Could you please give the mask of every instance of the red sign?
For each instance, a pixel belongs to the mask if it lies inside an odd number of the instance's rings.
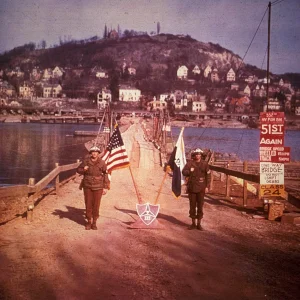
[[[290,162],[290,147],[261,147],[259,148],[260,152],[260,161],[263,162],[283,163],[287,163]]]
[[[273,146],[271,145],[279,146],[283,146],[284,144],[284,113],[282,112],[269,112],[265,113],[261,113],[260,116],[261,127],[260,134],[260,145],[263,146]]]

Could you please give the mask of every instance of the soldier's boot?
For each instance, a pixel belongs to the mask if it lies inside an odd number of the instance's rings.
[[[93,230],[97,230],[98,229],[96,224],[97,220],[98,219],[93,219],[93,222],[91,228]]]
[[[196,228],[196,225],[194,217],[192,220],[192,224],[188,227],[188,230],[192,230]]]
[[[91,219],[88,219],[88,221],[85,226],[86,231],[87,230],[90,230],[92,225]]]
[[[204,230],[202,226],[201,225],[201,219],[198,219],[197,222],[197,229],[203,231]]]

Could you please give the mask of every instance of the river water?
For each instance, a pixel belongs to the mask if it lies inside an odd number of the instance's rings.
[[[16,123],[0,123],[0,186],[15,184],[27,184],[29,178],[35,178],[36,182],[48,174],[54,167],[56,162],[62,165],[76,162],[77,159],[81,159],[87,154],[84,143],[90,140],[90,137],[72,137],[75,130],[97,131],[99,125],[56,124]],[[259,130],[255,129],[237,129],[195,128],[185,128],[184,133],[184,138],[187,154],[193,148],[197,147],[204,148],[209,148],[218,152],[230,154],[236,154],[241,160],[258,161],[259,141]],[[291,147],[291,157],[292,161],[300,161],[300,131],[286,131],[285,136],[285,146]],[[175,141],[176,141],[180,131],[179,127],[172,127],[172,134]]]

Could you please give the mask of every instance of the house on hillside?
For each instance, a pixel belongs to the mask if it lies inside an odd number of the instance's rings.
[[[154,100],[149,102],[148,102],[147,106],[149,107],[149,110],[154,111],[161,111],[166,109],[167,107],[167,103],[164,101]]]
[[[129,75],[133,75],[131,76],[136,75],[136,68],[130,66],[129,68],[128,66],[128,71]]]
[[[182,79],[186,79],[188,74],[188,68],[185,66],[183,65],[179,67],[177,71],[177,78]]]
[[[52,77],[55,78],[61,78],[64,74],[64,70],[61,68],[57,66],[53,69],[52,73]]]
[[[138,89],[130,87],[129,87],[124,86],[119,88],[119,100],[121,101],[136,102],[140,100],[141,95],[141,91]]]
[[[53,77],[52,70],[51,68],[46,68],[43,73],[43,78],[44,80],[48,80]]]
[[[233,98],[229,99],[228,108],[229,108],[229,112],[238,113],[245,113],[250,111],[250,107],[251,103],[250,99],[246,96],[239,98]]]
[[[27,82],[24,82],[22,86],[21,84],[19,87],[19,96],[25,98],[31,98],[33,95],[33,90],[34,92],[32,85]]]
[[[235,90],[238,91],[239,89],[239,84],[237,83],[232,83],[231,86],[231,90]]]
[[[242,91],[242,94],[249,97],[251,96],[251,90],[248,84],[247,84]]]
[[[218,72],[219,71],[215,68],[214,68],[211,73],[210,75],[211,77],[211,81],[214,82],[219,82],[220,80]]]
[[[40,80],[42,76],[42,72],[40,71],[39,67],[34,67],[31,72],[30,75],[30,80],[35,81],[36,81]]]
[[[106,108],[109,102],[111,102],[112,98],[111,91],[109,89],[105,88],[103,88],[99,93],[98,91],[97,98],[97,107],[98,109],[102,109]]]
[[[61,95],[62,90],[62,86],[59,84],[45,84],[43,87],[43,97],[46,98],[50,98],[48,97],[55,98],[60,97]]]
[[[249,75],[249,76],[245,78],[245,82],[247,82],[249,84],[253,84],[253,83],[258,81],[258,78],[257,77],[253,75]]]
[[[192,72],[194,75],[202,73],[201,72],[201,71],[198,65],[195,65],[195,66],[192,71]]]
[[[118,39],[119,38],[119,34],[118,33],[115,29],[113,29],[109,32],[108,33],[108,38],[111,39]]]
[[[266,91],[264,87],[264,85],[260,85],[258,84],[254,87],[256,88],[252,91],[252,95],[255,97],[258,97],[263,98],[261,97],[266,97]]]
[[[233,69],[231,67],[230,70],[227,72],[226,79],[227,82],[234,82],[236,79],[236,75]]]
[[[104,70],[100,68],[98,71],[97,70],[95,76],[100,79],[103,78],[108,78],[108,73]]]
[[[24,76],[24,72],[22,71],[20,67],[15,67],[14,69],[10,70],[6,70],[6,73],[8,77],[15,76],[19,78],[19,77],[23,77]]]
[[[169,94],[167,93],[162,93],[164,94],[160,94],[159,99],[161,102],[164,101],[165,101],[169,98]]]
[[[212,69],[210,65],[207,65],[204,70],[203,72],[203,76],[206,78],[208,78],[209,75],[212,71]]]
[[[263,109],[264,112],[271,111],[283,111],[284,107],[283,108],[283,103],[276,98],[275,99],[273,98],[269,98],[269,99],[268,103],[264,104]]]
[[[205,101],[193,101],[192,104],[192,111],[195,112],[202,112],[207,110],[207,106]]]
[[[15,96],[16,94],[15,88],[10,84],[6,81],[0,81],[0,93],[3,94],[7,95],[9,97]]]

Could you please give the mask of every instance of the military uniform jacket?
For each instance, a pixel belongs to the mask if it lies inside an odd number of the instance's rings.
[[[182,171],[182,174],[187,177],[188,177],[187,188],[187,192],[190,193],[198,193],[204,191],[206,187],[209,188],[210,182],[210,172],[208,162],[204,161],[197,162],[193,160],[190,160],[184,167]],[[190,171],[192,167],[195,168],[193,172]]]
[[[107,167],[104,161],[100,158],[99,157],[96,161],[92,161],[91,158],[86,158],[82,162],[77,169],[77,173],[84,175],[83,181],[82,184],[83,188],[89,188],[93,190],[104,189],[108,189],[109,187],[109,181],[107,171]],[[89,167],[87,171],[83,171],[85,166]]]

